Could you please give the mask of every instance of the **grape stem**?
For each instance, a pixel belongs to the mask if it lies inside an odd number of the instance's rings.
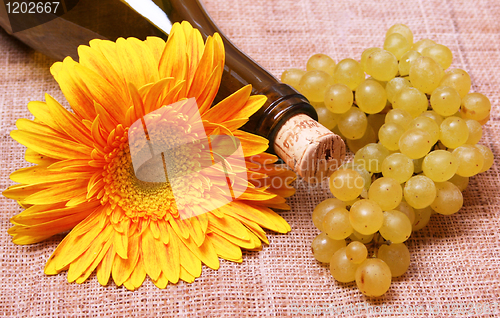
[[[379,232],[376,232],[373,237],[371,242],[365,245],[369,246],[367,247],[373,246],[374,250],[373,251],[372,258],[376,258],[377,256],[378,250],[381,245],[390,245],[393,243],[389,240],[386,240],[381,236]]]

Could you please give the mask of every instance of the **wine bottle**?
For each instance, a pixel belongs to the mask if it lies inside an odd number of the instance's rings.
[[[3,4],[0,8],[0,25],[10,33],[31,47],[53,58],[62,59],[67,56],[77,59],[77,47],[96,38],[115,40],[119,37],[136,37],[140,39],[153,35],[166,39],[173,23],[186,20],[199,30],[205,39],[216,32],[220,34],[225,44],[226,60],[221,85],[215,101],[216,103],[247,84],[252,84],[252,93],[267,95],[267,101],[261,109],[253,115],[243,129],[270,139],[270,151],[275,153],[300,175],[309,181],[319,181],[342,163],[345,153],[345,145],[341,138],[317,122],[317,114],[306,98],[289,85],[281,83],[271,74],[236,47],[217,27],[199,0],[100,0],[62,1],[58,9],[35,14],[12,13],[4,0],[0,0]]]

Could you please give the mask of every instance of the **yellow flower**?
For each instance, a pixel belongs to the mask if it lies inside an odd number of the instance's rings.
[[[296,175],[274,163],[278,158],[264,152],[268,146],[267,139],[239,130],[266,100],[264,96],[250,96],[251,86],[244,87],[215,106],[211,106],[220,84],[224,63],[224,47],[218,33],[204,43],[198,30],[184,22],[175,24],[167,42],[153,36],[144,41],[133,38],[112,41],[92,40],[89,46],[79,46],[79,63],[68,58],[53,65],[51,71],[74,112],[69,112],[50,96],[46,95],[46,102],[32,102],[27,105],[35,120],[19,119],[10,136],[27,147],[25,159],[36,165],[13,172],[10,179],[18,183],[3,192],[5,196],[16,200],[27,209],[10,219],[15,226],[9,230],[15,244],[36,243],[59,233],[71,230],[46,263],[45,274],[52,275],[68,270],[68,281],[82,283],[96,270],[98,282],[106,286],[111,276],[117,285],[133,290],[141,286],[147,274],[160,289],[180,280],[191,282],[201,274],[202,263],[213,269],[219,268],[219,257],[236,262],[242,262],[241,248],[252,250],[261,248],[261,241],[268,243],[263,227],[282,233],[290,231],[289,225],[270,208],[289,209],[284,198],[293,194],[295,190],[289,185]],[[229,148],[244,151],[240,161],[223,151]],[[166,147],[159,154],[152,146]],[[220,141],[217,136],[230,137]]]

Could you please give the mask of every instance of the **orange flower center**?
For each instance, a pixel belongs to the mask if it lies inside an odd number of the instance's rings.
[[[179,210],[201,204],[210,198],[211,181],[201,173],[202,168],[212,164],[212,160],[206,139],[200,138],[186,116],[170,111],[168,120],[166,114],[154,114],[145,118],[146,130],[141,122],[127,129],[123,136],[116,136],[113,150],[109,151],[105,158],[108,163],[105,168],[104,177],[106,194],[102,199],[102,203],[108,202],[112,205],[121,207],[125,214],[132,219],[143,218],[150,218],[154,220],[165,218],[168,213],[175,217],[179,217]]]

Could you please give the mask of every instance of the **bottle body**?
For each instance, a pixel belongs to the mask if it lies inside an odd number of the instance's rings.
[[[316,112],[305,98],[288,85],[282,84],[271,74],[236,47],[217,27],[199,0],[162,0],[155,3],[159,9],[163,10],[171,23],[179,22],[186,20],[199,30],[205,39],[216,32],[220,34],[224,42],[226,55],[226,63],[220,88],[215,100],[216,103],[246,85],[252,84],[252,94],[262,94],[268,96],[268,100],[258,113],[251,117],[249,122],[243,129],[268,138],[272,146],[277,127],[293,115],[303,113],[317,120]],[[90,1],[83,0],[78,2],[74,8],[54,20],[35,27],[14,33],[20,40],[51,57],[62,59],[68,55],[77,60],[77,46],[83,44],[88,44],[89,39],[100,38],[115,40],[119,37],[126,37],[133,36],[144,40],[146,36],[156,35],[166,39],[168,30],[162,30],[145,18],[131,7],[118,0]],[[0,22],[5,29],[5,17]]]
[[[276,152],[276,139],[286,140],[291,138],[305,145],[310,144],[319,149],[325,148],[323,140],[326,131],[306,132],[316,126],[317,114],[306,98],[290,86],[279,82],[276,78],[236,47],[217,27],[199,0],[122,0],[80,0],[68,11],[53,17],[51,21],[12,34],[18,39],[37,50],[47,55],[60,60],[67,56],[77,59],[77,47],[96,38],[114,40],[120,37],[135,37],[143,40],[148,36],[157,36],[167,40],[172,23],[187,21],[200,31],[204,39],[218,31],[223,40],[225,49],[225,64],[220,87],[214,102],[220,101],[245,85],[252,84],[252,94],[262,94],[267,96],[267,101],[259,111],[252,115],[243,129],[270,139],[270,152]],[[304,153],[295,153],[292,149],[286,150],[282,148],[276,153],[301,175],[315,175],[316,163],[307,164],[312,171],[303,172],[294,168],[305,165]],[[332,133],[328,145],[333,145],[333,139],[338,151],[325,150],[324,160],[335,159],[336,163],[332,167],[339,166],[345,154],[345,146],[340,138]],[[285,133],[282,127],[296,115],[305,115],[312,119],[313,124],[303,125],[304,133]],[[9,28],[9,17],[4,10],[5,6],[0,5],[0,25],[11,34],[13,29]],[[315,158],[319,155],[308,146],[308,153],[315,153]],[[339,154],[342,158],[330,158],[333,153]],[[316,144],[310,140],[318,139]],[[26,20],[20,20],[21,25]],[[289,151],[288,155],[282,151]]]

